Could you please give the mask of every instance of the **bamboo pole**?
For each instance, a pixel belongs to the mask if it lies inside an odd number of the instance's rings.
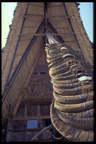
[[[44,132],[44,131],[52,128],[52,124],[48,126],[43,129],[32,138],[31,141],[32,141]]]

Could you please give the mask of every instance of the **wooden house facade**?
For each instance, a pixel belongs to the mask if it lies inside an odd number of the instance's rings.
[[[82,23],[79,13],[78,7],[78,3],[70,2],[26,2],[18,2],[17,6],[14,12],[14,17],[12,21],[12,25],[10,25],[10,30],[5,47],[2,54],[2,126],[3,140],[8,142],[13,141],[13,142],[18,141],[28,142],[41,130],[45,127],[51,124],[50,115],[50,106],[52,102],[53,98],[53,87],[50,81],[51,81],[49,74],[48,63],[47,65],[46,57],[45,46],[47,42],[46,31],[48,31],[58,42],[66,44],[72,48],[72,50],[76,51],[82,55],[89,66],[91,73],[93,69],[93,51],[92,47]],[[46,141],[51,142],[51,130],[47,130],[35,139],[34,141],[41,141],[45,142]]]

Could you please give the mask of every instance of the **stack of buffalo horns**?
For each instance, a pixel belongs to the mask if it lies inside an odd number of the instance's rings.
[[[94,126],[94,122],[93,95],[94,97],[93,88],[93,76],[90,68],[83,58],[81,53],[72,49],[72,48],[65,44],[59,43],[54,41],[54,38],[52,41],[50,39],[49,44],[46,44],[45,50],[46,52],[46,56],[48,64],[49,70],[49,74],[51,78],[51,82],[53,85],[53,100],[50,109],[50,115],[52,124],[61,135],[69,140],[76,142],[87,142],[91,141],[91,143],[94,139],[94,130],[93,132]]]

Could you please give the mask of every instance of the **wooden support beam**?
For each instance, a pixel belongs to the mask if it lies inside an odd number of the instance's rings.
[[[13,132],[11,133],[18,132],[30,132],[39,131],[43,129],[41,128],[36,128],[32,129],[8,129],[8,132]]]
[[[70,27],[55,27],[55,29],[70,29]]]
[[[24,116],[27,116],[28,115],[27,111],[28,113],[28,107],[26,105],[24,111]]]
[[[9,118],[7,116],[6,120],[5,129],[4,133],[3,142],[7,142],[7,138],[8,128]]]
[[[27,33],[25,34],[20,34],[20,36],[32,36],[30,35],[39,36],[44,36],[46,34],[42,33]]]
[[[36,26],[25,26],[22,28],[38,28],[39,24],[38,26],[34,25]]]
[[[66,34],[70,35],[74,35],[74,33],[59,33],[55,34],[50,34],[53,35],[66,35]]]
[[[44,7],[44,5],[39,5],[30,3],[30,5],[40,7]]]
[[[28,14],[23,17],[28,18],[33,18],[33,16],[38,17],[44,17],[44,15],[34,14]]]
[[[52,142],[51,139],[41,139],[39,140],[33,140],[33,142]],[[28,140],[28,142],[29,142],[29,141]]]
[[[20,94],[16,104],[14,109],[13,112],[13,116],[15,116],[19,107],[20,104],[24,96],[24,92],[23,94]]]
[[[30,37],[34,35],[35,36],[45,36],[47,34],[41,33],[36,33],[38,34],[34,33],[24,33],[19,35],[22,37]],[[66,35],[66,34],[70,35],[74,35],[76,33],[51,33],[51,35]],[[17,35],[15,35],[11,37],[10,38],[17,37]],[[65,28],[55,28],[58,29],[67,29]],[[87,36],[86,35],[86,37],[87,37]],[[9,38],[8,38],[8,39],[9,39]]]
[[[60,4],[57,4],[59,5],[50,5],[49,8],[56,7],[62,7],[64,5]]]
[[[33,105],[41,105],[45,104],[43,105],[51,104],[52,100],[51,98],[46,100],[47,99],[43,100],[45,99],[37,99],[37,101],[35,97],[35,99],[31,98],[29,98],[27,97],[24,101],[22,98],[22,105],[25,106],[30,104]]]
[[[59,17],[67,18],[71,18],[72,16],[60,15],[57,15],[53,16],[49,16],[47,17],[51,19],[52,17],[52,19],[57,17],[61,18]]]
[[[15,121],[19,120],[17,121],[21,120],[19,121],[26,120],[33,120],[46,119],[50,119],[50,115],[47,115],[43,116],[29,116],[19,117],[15,117],[10,120],[15,120],[13,121],[17,120]]]
[[[40,116],[41,114],[41,112],[40,105],[37,105],[37,115]]]
[[[45,36],[47,34],[41,33],[37,34],[33,33],[28,33],[30,34],[27,33],[25,34],[20,34],[21,37],[29,37],[34,35],[35,36]],[[53,33],[50,35],[66,35],[66,34],[70,35],[74,35],[74,33]]]

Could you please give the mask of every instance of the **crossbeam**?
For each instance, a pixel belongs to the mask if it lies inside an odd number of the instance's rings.
[[[21,37],[24,37],[29,36],[27,37],[35,35],[36,36],[45,36],[47,34],[41,33],[36,33],[38,34],[34,33],[27,33],[23,34],[20,34]],[[67,35],[65,34],[70,35],[74,35],[74,33],[51,33],[51,35],[59,35],[57,36],[62,35]]]
[[[57,17],[61,18],[59,17],[67,18],[71,18],[72,16],[60,15],[56,15],[52,16],[48,16],[48,18],[52,18],[52,19]]]
[[[45,115],[47,116],[31,116],[19,117],[15,117],[10,120],[15,120],[13,121],[17,120],[15,121],[20,120],[33,120],[46,119],[50,119],[50,115]]]

